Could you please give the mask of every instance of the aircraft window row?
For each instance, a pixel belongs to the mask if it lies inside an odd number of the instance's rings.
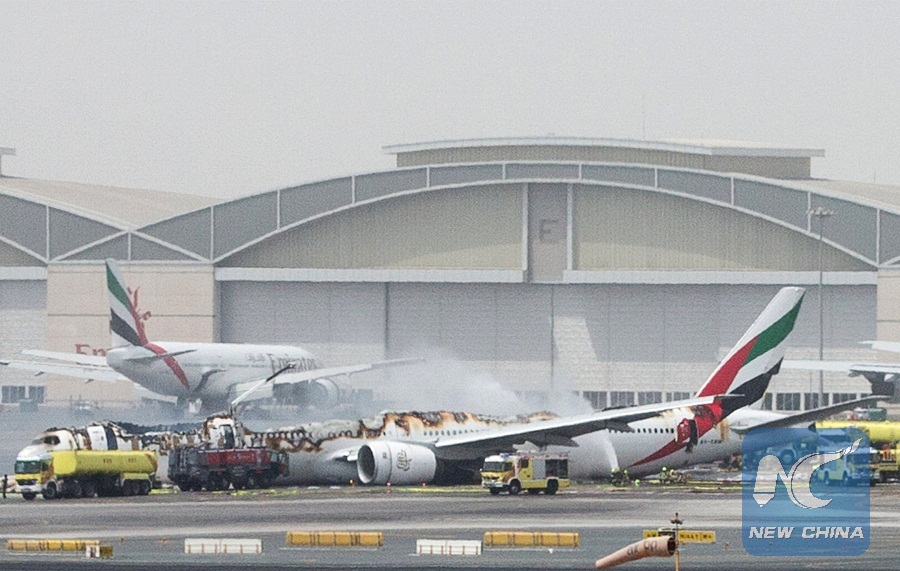
[[[640,433],[665,434],[674,434],[674,428],[637,428],[636,432]]]
[[[675,430],[674,428],[637,428],[636,432],[640,433],[651,434],[674,434]],[[698,442],[702,444],[715,443],[720,443],[723,441],[720,439],[702,439]]]
[[[423,432],[423,436],[448,436],[460,434],[476,433],[481,431],[484,429],[460,429],[458,430],[427,430]]]

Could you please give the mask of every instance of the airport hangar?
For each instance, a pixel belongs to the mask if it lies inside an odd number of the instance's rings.
[[[819,347],[819,277],[822,270],[825,358],[870,359],[878,356],[858,344],[864,339],[900,339],[900,188],[811,178],[811,158],[824,156],[824,151],[721,141],[667,142],[547,137],[450,141],[385,147],[397,160],[397,168],[320,181],[222,201],[204,197],[3,177],[0,185],[0,357],[15,358],[27,347],[100,355],[109,344],[107,299],[102,260],[120,259],[151,339],[298,344],[309,347],[330,366],[404,356],[446,356],[539,404],[549,391],[578,391],[597,408],[686,397],[693,393],[781,285],[803,285],[809,289],[787,356],[816,359]],[[89,383],[1,370],[5,406],[29,397],[50,406],[85,399],[107,405],[133,405],[139,400],[130,383]],[[817,403],[818,373],[783,371],[772,384],[764,406],[782,410],[803,410]],[[868,382],[829,372],[824,387],[831,403],[870,393]],[[353,381],[379,399],[379,378],[362,375]],[[421,388],[444,381],[438,372],[404,380]],[[832,212],[828,218],[809,215],[820,206]]]

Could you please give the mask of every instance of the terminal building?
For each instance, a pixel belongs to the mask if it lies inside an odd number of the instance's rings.
[[[24,348],[102,355],[110,342],[103,259],[120,260],[150,339],[295,344],[310,348],[329,366],[400,357],[443,355],[537,403],[560,391],[577,392],[597,408],[664,401],[692,395],[781,285],[803,285],[809,290],[790,344],[789,358],[818,358],[820,333],[826,359],[885,359],[858,343],[869,339],[900,340],[900,188],[812,178],[811,158],[824,156],[824,150],[776,147],[727,141],[648,141],[549,137],[466,140],[397,145],[384,148],[397,159],[394,169],[312,182],[223,201],[200,196],[0,177],[0,358],[19,359]],[[85,400],[111,406],[134,406],[139,399],[130,382],[90,383],[0,369],[4,405],[29,397],[50,406]],[[818,401],[819,373],[782,370],[771,385],[763,406],[778,410],[812,409]],[[871,393],[867,381],[828,372],[824,392],[831,403]],[[378,377],[358,376],[359,386],[380,399]],[[423,375],[410,380],[421,391],[439,380]]]

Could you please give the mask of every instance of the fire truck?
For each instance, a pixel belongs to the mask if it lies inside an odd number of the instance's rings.
[[[542,491],[547,495],[554,495],[559,489],[570,486],[568,471],[568,457],[564,454],[542,453],[528,453],[492,455],[486,458],[481,471],[482,486],[490,490],[491,495],[497,495],[504,491],[515,496],[524,490],[531,494],[537,494]]]

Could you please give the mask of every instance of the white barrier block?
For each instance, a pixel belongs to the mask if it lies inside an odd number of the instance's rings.
[[[472,540],[442,540],[418,539],[416,545],[416,553],[419,555],[480,555],[482,552],[482,541]]]
[[[184,552],[187,554],[258,554],[262,552],[262,543],[260,539],[248,539],[244,538],[230,539],[190,538],[185,539]]]
[[[261,540],[257,539],[226,539],[221,541],[221,553],[234,554],[258,554],[262,552]]]

